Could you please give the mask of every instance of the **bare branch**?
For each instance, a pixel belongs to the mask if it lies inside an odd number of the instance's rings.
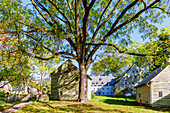
[[[99,19],[98,25],[97,25],[98,27],[104,14],[112,1],[112,0],[109,1],[109,2],[102,13]]]
[[[53,26],[53,25],[45,16],[40,10],[34,1],[35,0],[31,0],[32,3],[36,9],[40,14],[47,23],[51,26]]]
[[[48,0],[59,12],[67,21],[67,22],[72,33],[74,34],[74,30],[69,20],[69,19],[65,13],[57,6],[53,0]]]
[[[157,7],[150,7],[154,9],[159,9],[165,13],[170,14],[170,12],[166,12],[163,8]]]
[[[52,50],[42,44],[43,43],[38,40],[39,39],[33,38],[35,37],[28,34],[24,34],[27,36],[36,41],[38,42],[36,43],[38,43],[44,48],[49,51],[49,52],[54,53]]]
[[[122,0],[119,0],[109,15],[108,16],[102,23],[100,24],[100,21],[101,21],[103,15],[110,4],[111,1],[113,1],[111,0],[109,1],[108,5],[107,5],[100,18],[96,31],[94,33],[92,37],[91,42],[94,42],[94,39],[97,34],[99,30],[108,21],[115,11],[121,2]],[[86,51],[87,52],[90,49],[90,46],[89,45]],[[99,24],[100,24],[100,25]]]
[[[74,15],[74,13],[70,3],[69,0],[67,0],[67,3],[71,13],[73,14],[71,15]],[[75,17],[73,16],[72,17],[75,19]]]
[[[146,4],[144,0],[141,0],[144,6],[144,8],[146,8]]]

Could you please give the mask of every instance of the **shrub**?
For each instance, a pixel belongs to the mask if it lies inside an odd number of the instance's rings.
[[[95,98],[95,94],[91,94],[91,97],[92,99]]]

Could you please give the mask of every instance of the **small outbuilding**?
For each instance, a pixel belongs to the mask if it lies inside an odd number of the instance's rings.
[[[51,73],[51,94],[50,99],[53,100],[78,100],[79,88],[79,83],[80,79],[79,70],[76,66],[71,63],[73,62],[69,60],[65,62],[60,66],[55,71]],[[86,95],[89,101],[91,98],[91,79],[88,75],[87,78],[87,84],[85,88]]]
[[[138,103],[148,104],[152,106],[153,107],[170,107],[170,65],[169,65],[165,67],[160,67],[155,70],[152,72],[146,77],[137,85],[135,86],[136,90],[136,99]]]

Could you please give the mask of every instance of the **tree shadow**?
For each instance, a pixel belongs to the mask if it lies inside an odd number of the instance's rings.
[[[120,96],[121,97],[112,96],[107,96],[110,97],[114,97],[114,98],[115,99],[107,99],[103,101],[104,103],[117,105],[130,106],[138,107],[139,108],[140,107],[145,109],[157,111],[164,112],[170,112],[170,108],[158,108],[160,107],[154,108],[148,105],[144,105],[144,103],[141,107],[140,104],[135,101],[126,101],[121,99],[124,97]],[[131,100],[135,98],[132,96],[133,97],[129,97],[126,99],[130,100],[131,98]],[[118,98],[116,100],[115,97]]]
[[[107,99],[103,102],[109,104],[121,105],[128,106],[138,106],[140,105],[136,102],[132,101],[118,100],[120,99],[115,100],[117,99]]]
[[[115,109],[105,109],[98,107],[97,107],[94,105],[85,103],[75,104],[71,104],[63,106],[58,106],[54,107],[51,105],[47,103],[45,104],[47,105],[51,108],[56,110],[60,110],[66,112],[73,112],[78,113],[76,112],[82,113],[91,111],[90,112],[92,111],[97,112],[117,112],[124,113],[126,112],[121,110]]]

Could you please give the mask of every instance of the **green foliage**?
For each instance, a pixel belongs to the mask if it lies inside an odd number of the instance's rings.
[[[96,95],[95,94],[91,94],[91,99],[94,99]]]
[[[129,56],[121,55],[117,53],[117,55],[115,52],[115,54],[107,56],[97,62],[94,63],[92,69],[92,73],[96,75],[100,75],[98,74],[105,75],[110,75],[108,74],[116,75],[120,76],[123,72],[124,73],[127,68],[129,68],[130,65],[132,65],[132,60],[133,58]]]

